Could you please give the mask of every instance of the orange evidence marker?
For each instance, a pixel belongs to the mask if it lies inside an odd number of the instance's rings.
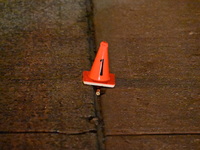
[[[115,75],[110,73],[109,72],[109,67],[108,50],[108,43],[106,42],[102,42],[101,41],[100,46],[95,59],[93,63],[92,67],[90,71],[84,71],[83,74],[83,82],[84,84],[96,86],[101,87],[109,87],[111,88],[115,86]]]

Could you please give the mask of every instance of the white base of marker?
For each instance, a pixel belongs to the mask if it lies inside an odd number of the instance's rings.
[[[83,83],[87,85],[97,86],[102,87],[106,87],[113,88],[115,85],[115,75],[110,73],[110,80],[106,82],[98,82],[91,79],[90,79],[88,75],[89,75],[89,71],[84,71],[83,74]]]
[[[104,87],[108,87],[112,88],[116,85],[102,84],[104,83],[97,83],[84,81],[82,82],[87,85],[97,86]]]

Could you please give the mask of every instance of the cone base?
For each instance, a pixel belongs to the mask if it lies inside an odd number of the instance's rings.
[[[90,79],[88,75],[89,75],[89,71],[84,71],[83,74],[83,83],[87,85],[97,86],[104,87],[108,87],[113,88],[115,85],[115,75],[114,74],[110,74],[110,80],[106,82],[98,82],[91,79]]]

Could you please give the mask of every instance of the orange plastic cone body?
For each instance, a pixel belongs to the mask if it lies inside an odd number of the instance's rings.
[[[108,43],[106,42],[102,42],[101,41],[100,46],[95,59],[91,69],[89,75],[88,75],[92,80],[100,82],[105,82],[110,80],[109,71],[109,67],[108,50]]]
[[[91,70],[89,71],[83,71],[83,83],[87,85],[89,85],[101,87],[108,87],[113,88],[115,85],[115,75],[110,73],[109,72],[109,67],[108,50],[108,43],[106,42],[102,42],[101,41],[100,46],[93,64]]]

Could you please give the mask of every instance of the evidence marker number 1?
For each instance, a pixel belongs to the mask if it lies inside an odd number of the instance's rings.
[[[103,76],[103,71],[104,59],[100,59],[101,64],[100,69],[101,67],[100,72],[100,76]]]

